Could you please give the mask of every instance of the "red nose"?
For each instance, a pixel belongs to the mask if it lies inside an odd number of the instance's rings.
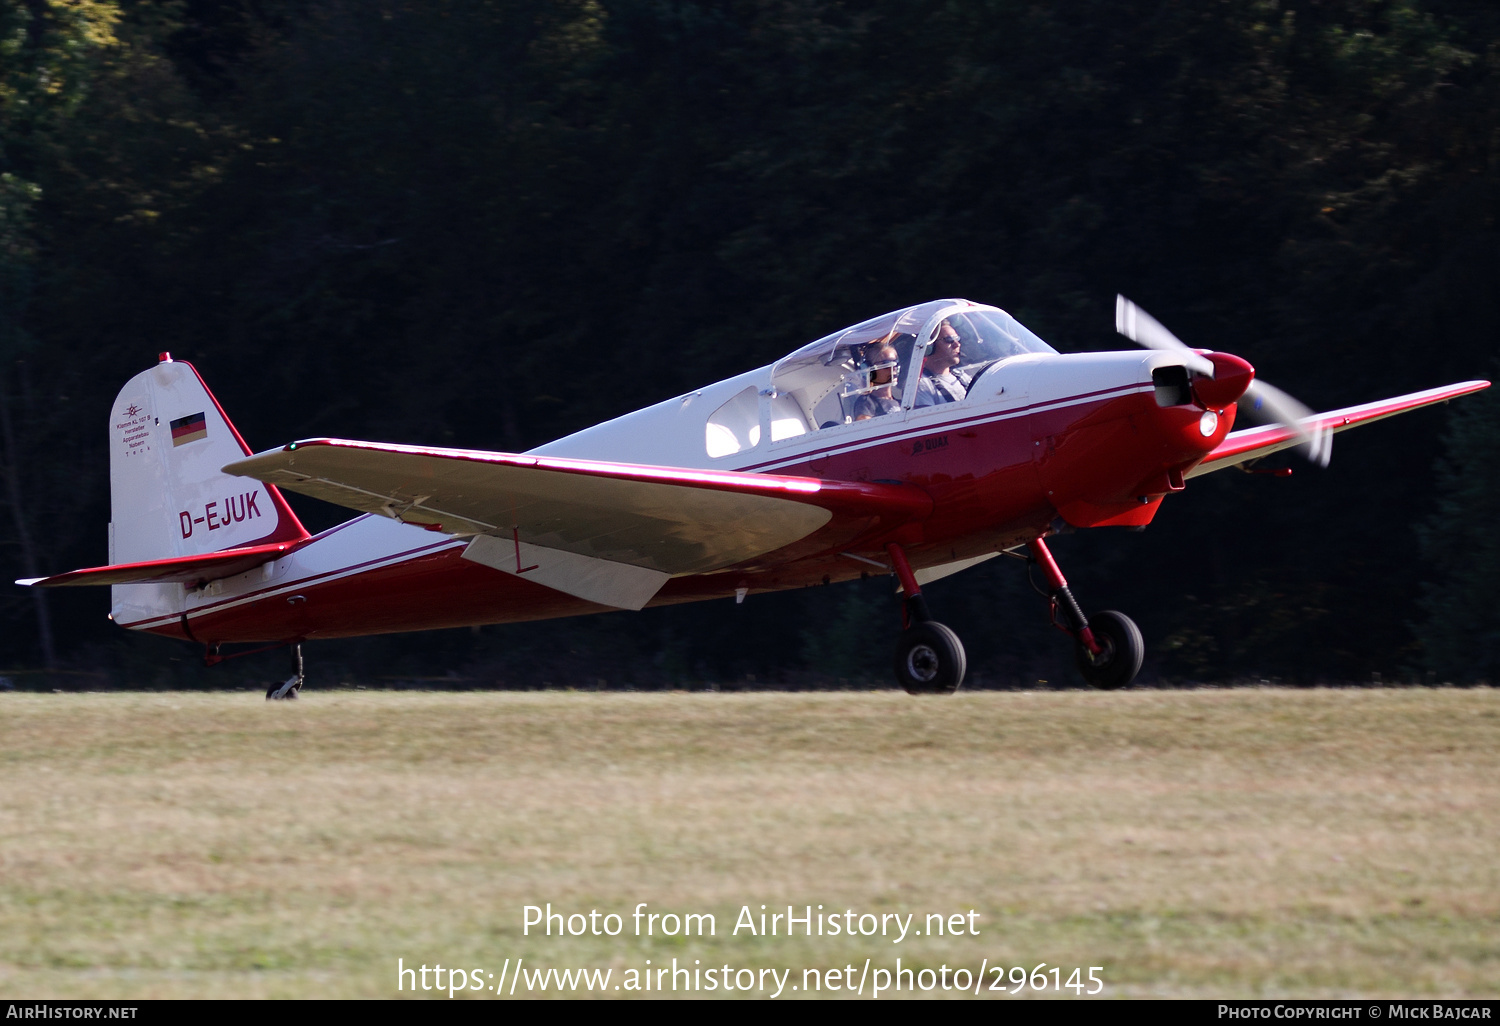
[[[1192,384],[1192,391],[1197,402],[1206,409],[1221,410],[1237,401],[1251,385],[1255,375],[1254,368],[1246,361],[1230,354],[1213,352],[1204,354],[1213,364],[1215,369],[1213,377],[1195,377]]]

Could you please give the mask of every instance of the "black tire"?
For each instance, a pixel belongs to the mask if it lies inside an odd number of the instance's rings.
[[[1143,662],[1144,644],[1140,630],[1130,618],[1116,611],[1103,611],[1089,617],[1089,624],[1095,639],[1104,650],[1096,657],[1080,642],[1076,642],[1076,660],[1079,671],[1087,683],[1102,690],[1113,690],[1129,686],[1140,671]]]
[[[952,630],[939,623],[929,621],[913,625],[902,633],[895,654],[894,667],[897,680],[910,695],[951,695],[960,687],[966,672],[966,655],[961,642]]]

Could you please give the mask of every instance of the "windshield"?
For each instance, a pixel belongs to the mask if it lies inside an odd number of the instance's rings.
[[[1057,353],[1054,349],[1002,310],[986,309],[967,313],[959,313],[943,319],[957,331],[962,343],[962,358],[959,366],[974,376],[994,362],[1025,353]]]
[[[963,300],[939,300],[893,311],[826,336],[793,352],[772,366],[772,383],[777,402],[787,411],[796,411],[799,430],[783,429],[782,437],[867,420],[923,404],[913,384],[913,370],[930,350],[935,336],[957,333],[961,346],[959,369],[962,380],[971,381],[991,365],[1022,353],[1056,353],[1053,349],[1004,311]],[[942,331],[949,324],[953,332]]]

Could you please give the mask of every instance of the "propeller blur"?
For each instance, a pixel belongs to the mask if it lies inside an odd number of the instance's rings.
[[[1280,389],[1256,378],[1247,382],[1244,390],[1222,401],[1248,400],[1252,417],[1281,423],[1297,434],[1306,457],[1315,464],[1326,467],[1330,462],[1332,433],[1315,423],[1313,411]],[[1218,368],[1214,361],[1190,348],[1156,320],[1122,295],[1118,295],[1116,305],[1116,326],[1119,333],[1146,348],[1181,352],[1186,366],[1196,375],[1214,379]]]

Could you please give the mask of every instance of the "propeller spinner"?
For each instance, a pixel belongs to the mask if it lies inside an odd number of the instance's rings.
[[[1330,460],[1332,435],[1327,429],[1310,428],[1303,422],[1314,412],[1282,390],[1254,377],[1253,368],[1244,361],[1226,354],[1205,355],[1190,348],[1151,316],[1123,296],[1117,296],[1116,325],[1118,332],[1145,348],[1178,351],[1182,356],[1186,367],[1195,376],[1194,393],[1199,399],[1223,404],[1238,399],[1255,418],[1282,423],[1299,437],[1305,457],[1321,466],[1327,466]]]

